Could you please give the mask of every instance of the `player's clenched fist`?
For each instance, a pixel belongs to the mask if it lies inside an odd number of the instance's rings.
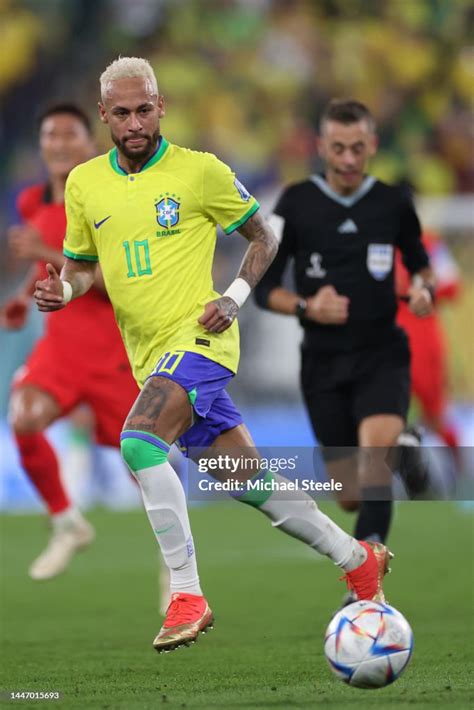
[[[236,316],[239,308],[232,298],[223,295],[222,297],[206,304],[204,314],[197,320],[208,332],[221,333],[230,327]]]
[[[309,319],[322,324],[343,324],[348,320],[349,303],[350,299],[348,297],[339,295],[334,287],[330,285],[326,285],[319,289],[314,297],[307,299],[307,307],[305,313],[305,318]]]
[[[48,263],[46,267],[48,275],[47,279],[35,282],[35,290],[33,295],[39,311],[48,312],[62,309],[66,304],[64,300],[63,284],[58,274],[53,265]]]

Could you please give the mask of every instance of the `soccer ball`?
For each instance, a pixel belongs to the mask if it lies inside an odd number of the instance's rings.
[[[378,688],[383,687],[395,681],[408,665],[413,649],[413,633],[404,616],[394,608],[385,603],[369,601],[358,601],[343,608],[332,618],[325,635],[324,650],[326,658],[335,675],[348,684],[360,688]]]

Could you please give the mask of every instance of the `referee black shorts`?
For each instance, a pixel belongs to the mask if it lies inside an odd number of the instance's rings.
[[[326,447],[351,447],[358,445],[358,427],[361,421],[369,416],[381,414],[394,414],[406,419],[410,396],[410,355],[407,337],[403,331],[397,328],[390,339],[369,348],[345,352],[323,352],[302,347],[301,387],[314,432],[320,444]],[[327,451],[329,459],[332,452]]]

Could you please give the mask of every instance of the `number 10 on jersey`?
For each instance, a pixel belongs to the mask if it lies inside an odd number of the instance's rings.
[[[142,240],[132,242],[133,252],[129,241],[124,241],[123,245],[125,252],[127,266],[128,270],[127,275],[130,278],[152,274],[148,240]]]

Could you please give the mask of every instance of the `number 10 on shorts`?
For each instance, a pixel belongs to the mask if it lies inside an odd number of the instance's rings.
[[[186,351],[174,351],[172,352],[168,352],[161,356],[158,362],[153,374],[159,374],[164,373],[172,375],[184,356]]]

